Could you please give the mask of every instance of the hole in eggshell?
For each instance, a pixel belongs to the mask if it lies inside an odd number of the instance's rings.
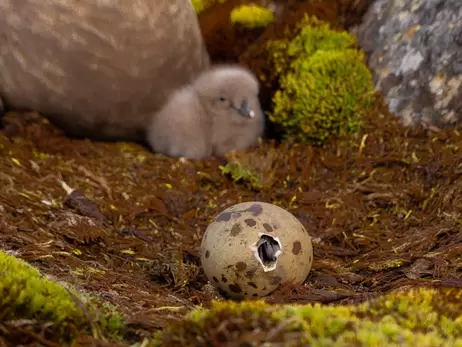
[[[262,264],[264,272],[273,271],[276,267],[278,258],[282,252],[282,247],[277,237],[273,237],[265,234],[262,234],[254,247],[252,247],[255,255],[260,264]]]

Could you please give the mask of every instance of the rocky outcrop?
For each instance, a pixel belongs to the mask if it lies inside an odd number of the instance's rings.
[[[362,25],[356,30],[361,46],[369,55],[369,65],[374,74],[376,87],[382,91],[391,111],[401,118],[406,125],[418,123],[434,126],[441,126],[453,124],[462,121],[462,2],[458,0],[412,0],[408,1],[392,0],[376,0],[365,15]]]
[[[145,120],[160,107],[173,89],[188,82],[209,65],[209,58],[202,39],[196,15],[189,0],[135,0],[131,1],[81,0],[44,0],[40,2],[29,0],[2,0],[0,6],[0,95],[9,109],[39,111],[71,134],[96,138],[137,140],[143,137]]]

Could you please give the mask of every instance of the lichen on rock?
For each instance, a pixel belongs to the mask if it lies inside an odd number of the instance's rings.
[[[268,47],[279,81],[279,89],[274,95],[273,99],[274,107],[270,120],[282,127],[285,137],[293,137],[300,142],[309,142],[321,144],[330,136],[343,136],[359,131],[361,117],[363,113],[374,99],[374,88],[371,74],[364,62],[363,53],[356,48],[356,39],[346,32],[333,31],[328,24],[313,18],[306,17],[298,26],[300,32],[291,40],[284,40],[271,42]]]
[[[369,66],[373,72],[376,86],[382,92],[391,112],[396,114],[406,125],[420,124],[432,126],[441,126],[452,125],[462,120],[462,50],[461,46],[462,28],[462,4],[460,0],[433,1],[425,0],[399,1],[377,0],[368,10],[361,25],[354,29],[358,36],[360,44],[369,56]]]

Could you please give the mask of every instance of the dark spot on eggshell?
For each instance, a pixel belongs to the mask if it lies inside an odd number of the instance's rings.
[[[247,211],[252,213],[254,217],[256,217],[262,214],[263,210],[262,206],[259,204],[253,204],[246,210],[244,211],[248,212]]]
[[[298,255],[300,252],[302,248],[301,243],[300,241],[296,241],[293,243],[292,252],[294,255]]]
[[[214,222],[227,222],[231,220],[232,219],[236,219],[240,218],[243,212],[251,212],[253,216],[258,217],[256,216],[262,215],[261,214],[263,210],[262,206],[258,204],[252,204],[250,207],[244,210],[232,211],[224,211],[219,214],[215,217]]]
[[[246,272],[245,275],[246,278],[251,279],[253,278],[257,270],[258,269],[253,268],[255,269],[252,269]]]
[[[253,227],[258,223],[253,219],[246,219],[245,222],[248,225],[246,226]]]
[[[231,231],[230,235],[234,237],[240,234],[242,230],[242,226],[238,223],[235,223],[232,228]]]
[[[253,282],[247,282],[248,285],[256,289],[257,289],[257,285]]]
[[[272,232],[273,230],[273,228],[268,223],[264,223],[263,225],[264,229],[268,232]]]
[[[272,277],[271,277],[269,282],[271,285],[275,285],[279,284],[282,280],[282,277],[278,276],[274,276]]]
[[[259,295],[256,293],[255,293],[251,296],[256,297]]]
[[[222,282],[226,283],[229,281],[227,279],[223,274],[221,279],[222,281]]]
[[[236,262],[236,266],[235,264],[237,270],[239,271],[243,271],[247,268],[247,264],[244,262],[238,262],[237,264]]]
[[[312,256],[309,256],[309,261],[311,264],[312,260]]]
[[[209,250],[208,249],[205,253],[205,258],[209,258],[210,254]]]
[[[218,283],[219,281],[214,275],[212,278],[214,282]]]
[[[234,293],[241,293],[242,291],[241,287],[237,284],[230,284],[228,287],[231,292]]]
[[[214,222],[227,222],[231,220],[232,219],[239,218],[241,215],[241,213],[237,212],[223,211],[225,212],[221,212],[215,219]]]
[[[228,212],[222,212],[216,217],[214,221],[217,222],[226,222],[230,220],[231,218],[232,213]]]

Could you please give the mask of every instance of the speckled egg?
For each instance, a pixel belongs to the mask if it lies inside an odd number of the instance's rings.
[[[207,277],[211,283],[226,293],[229,297],[238,299],[264,296],[269,294],[282,285],[290,283],[302,283],[306,278],[311,268],[313,259],[313,250],[310,236],[301,223],[289,212],[275,205],[262,202],[246,202],[231,206],[217,215],[206,231],[202,240],[200,252],[203,269]]]

